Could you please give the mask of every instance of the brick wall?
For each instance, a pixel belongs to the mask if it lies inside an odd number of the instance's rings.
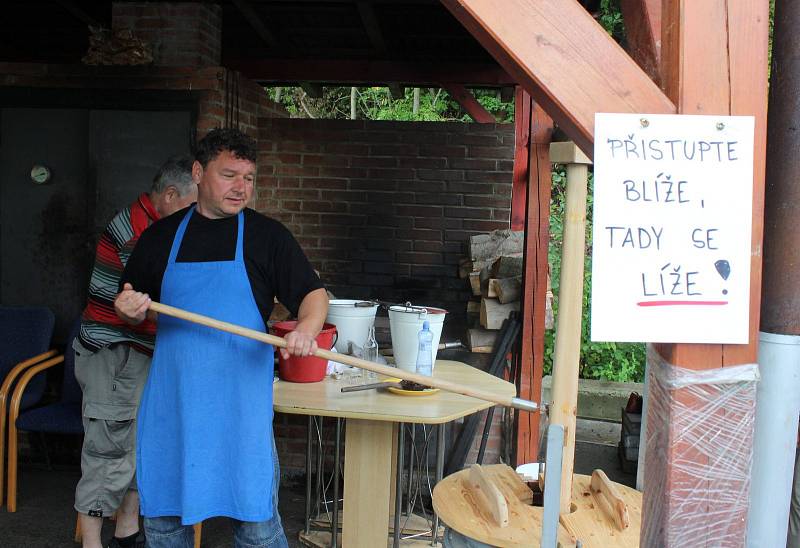
[[[513,126],[454,123],[427,123],[289,119],[262,119],[259,125],[258,194],[256,208],[288,225],[332,292],[343,298],[379,298],[395,302],[408,300],[420,304],[443,306],[451,312],[445,324],[455,337],[461,337],[469,291],[467,282],[457,276],[457,262],[465,253],[469,235],[509,226],[514,138]],[[305,460],[306,417],[277,414],[275,430],[282,470],[289,475],[302,472]],[[498,462],[500,446],[500,413],[496,413],[487,448],[486,463]],[[467,460],[474,463],[480,440],[478,436]]]
[[[389,301],[441,306],[451,311],[446,324],[463,326],[469,285],[457,276],[457,261],[465,255],[469,235],[509,227],[514,134],[512,125],[324,120],[266,119],[260,124],[258,197],[256,208],[288,225],[330,290],[340,298],[378,298]]]
[[[154,64],[168,66],[193,66],[198,67],[219,65],[221,58],[221,41],[222,9],[218,4],[206,2],[113,2],[112,7],[112,29],[132,29],[137,37],[149,43],[153,50]]]

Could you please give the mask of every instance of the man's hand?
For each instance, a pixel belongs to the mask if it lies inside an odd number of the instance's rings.
[[[146,318],[149,307],[152,302],[148,294],[134,291],[131,284],[125,282],[122,292],[119,293],[114,303],[115,310],[119,318],[128,323],[134,325],[141,323]]]
[[[284,359],[288,359],[290,355],[303,356],[308,356],[314,353],[318,348],[315,336],[300,330],[295,330],[288,333],[285,337],[287,344],[287,348],[280,348],[280,352]]]

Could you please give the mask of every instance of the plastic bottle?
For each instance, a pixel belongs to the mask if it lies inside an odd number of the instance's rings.
[[[418,351],[416,363],[416,372],[421,375],[432,376],[432,345],[433,335],[429,328],[429,321],[425,320],[423,326],[418,335]]]
[[[375,330],[374,326],[370,326],[368,333],[368,336],[364,344],[362,356],[364,360],[372,362],[377,362],[378,360],[379,347],[375,335]],[[377,374],[373,372],[365,370],[364,372],[365,382],[369,383],[377,381]]]

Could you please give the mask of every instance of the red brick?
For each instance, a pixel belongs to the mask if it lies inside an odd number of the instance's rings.
[[[447,217],[457,217],[467,219],[467,218],[474,219],[487,219],[491,218],[491,209],[485,208],[449,207],[444,207],[444,215]]]
[[[393,168],[398,166],[398,159],[391,157],[353,157],[350,164],[354,167],[370,167]]]
[[[399,167],[423,168],[428,169],[443,169],[447,167],[448,163],[448,159],[444,158],[431,158],[409,157],[399,157]]]
[[[397,207],[397,214],[399,215],[413,217],[442,217],[443,211],[443,207],[418,205],[401,205]],[[444,211],[447,211],[446,207]]]
[[[418,153],[418,148],[416,145],[406,144],[392,144],[388,145],[373,145],[369,147],[369,152],[370,156],[416,156]]]
[[[479,220],[463,219],[463,228],[467,230],[472,230],[489,232],[489,231],[507,228],[507,222],[496,220],[491,221],[487,220]]]
[[[347,156],[327,154],[326,155],[316,154],[303,154],[302,159],[303,165],[332,166],[348,166],[350,160]]]

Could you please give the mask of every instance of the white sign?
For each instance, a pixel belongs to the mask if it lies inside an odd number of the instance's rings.
[[[744,344],[748,343],[754,128],[754,117],[620,114],[597,113],[595,121],[591,336],[594,341],[621,341]]]

